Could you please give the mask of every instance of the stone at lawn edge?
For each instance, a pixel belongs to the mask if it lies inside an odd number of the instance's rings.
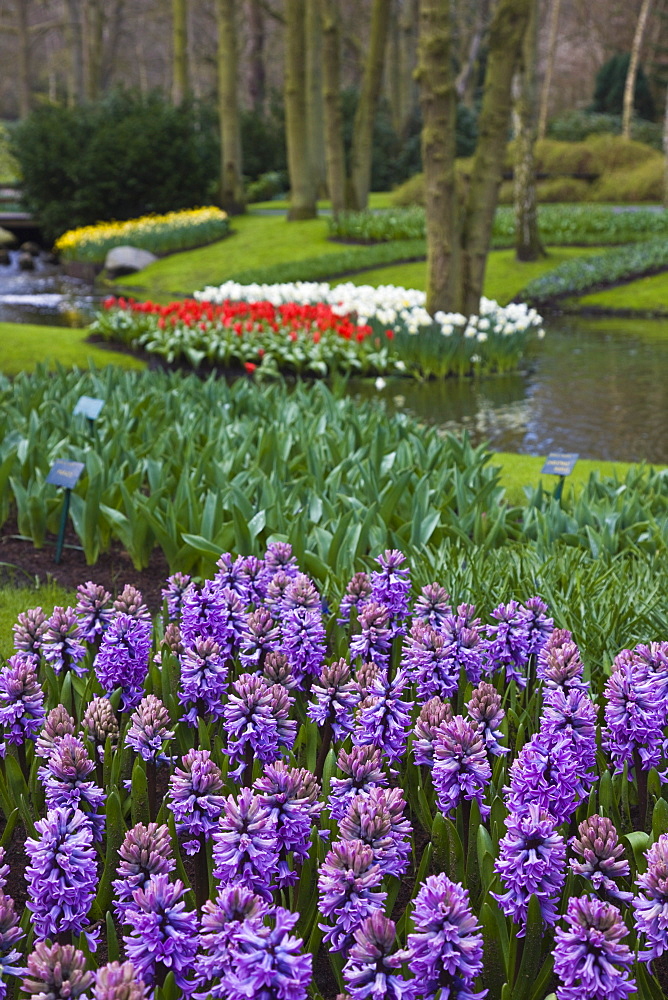
[[[112,248],[107,254],[104,267],[109,277],[115,278],[134,273],[141,270],[159,259],[150,251],[126,245]]]
[[[14,244],[16,240],[15,236],[10,232],[4,228],[0,227],[0,246],[8,246]]]

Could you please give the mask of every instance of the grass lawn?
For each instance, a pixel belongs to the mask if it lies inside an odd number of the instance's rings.
[[[0,323],[0,340],[2,344],[0,371],[5,375],[11,376],[32,371],[38,362],[47,362],[51,368],[57,363],[67,367],[75,366],[86,369],[91,362],[100,368],[110,364],[132,369],[144,369],[145,363],[134,357],[96,345],[84,343],[88,332],[84,329],[13,323]]]
[[[585,307],[590,306],[603,309],[618,310],[637,310],[643,312],[668,315],[668,272],[664,272],[643,278],[592,294],[583,296],[576,300],[579,305]]]
[[[47,615],[51,614],[55,606],[70,606],[76,602],[76,593],[65,590],[53,581],[38,587],[32,587],[20,585],[0,587],[0,657],[6,658],[14,652],[12,626],[16,622],[20,613],[40,605]]]

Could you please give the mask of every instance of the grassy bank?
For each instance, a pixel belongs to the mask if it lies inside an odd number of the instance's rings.
[[[2,354],[0,364],[0,373],[10,376],[33,371],[38,362],[45,363],[52,368],[59,364],[65,367],[87,368],[91,364],[100,367],[113,364],[125,369],[142,369],[146,367],[144,362],[136,358],[105,347],[86,343],[87,330],[52,326],[12,323],[0,323],[0,339],[2,343]]]

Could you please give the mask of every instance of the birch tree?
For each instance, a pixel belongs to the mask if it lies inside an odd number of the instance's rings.
[[[653,0],[643,0],[636,26],[625,84],[623,102],[622,125],[622,137],[630,140],[636,80],[643,40]]]

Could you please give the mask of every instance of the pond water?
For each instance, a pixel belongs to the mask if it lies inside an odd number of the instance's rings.
[[[551,450],[574,451],[587,458],[668,464],[668,321],[613,319],[588,320],[563,316],[548,320],[545,339],[533,345],[522,372],[477,380],[450,380],[423,383],[401,378],[387,378],[383,387],[378,389],[374,380],[350,380],[350,391],[360,398],[383,398],[392,412],[404,411],[426,422],[451,430],[468,429],[475,443],[487,441],[493,449],[545,456]],[[0,267],[0,320],[83,327],[96,304],[89,287],[82,281],[63,277],[54,265],[38,260],[35,272],[20,272],[15,254],[9,267]]]

